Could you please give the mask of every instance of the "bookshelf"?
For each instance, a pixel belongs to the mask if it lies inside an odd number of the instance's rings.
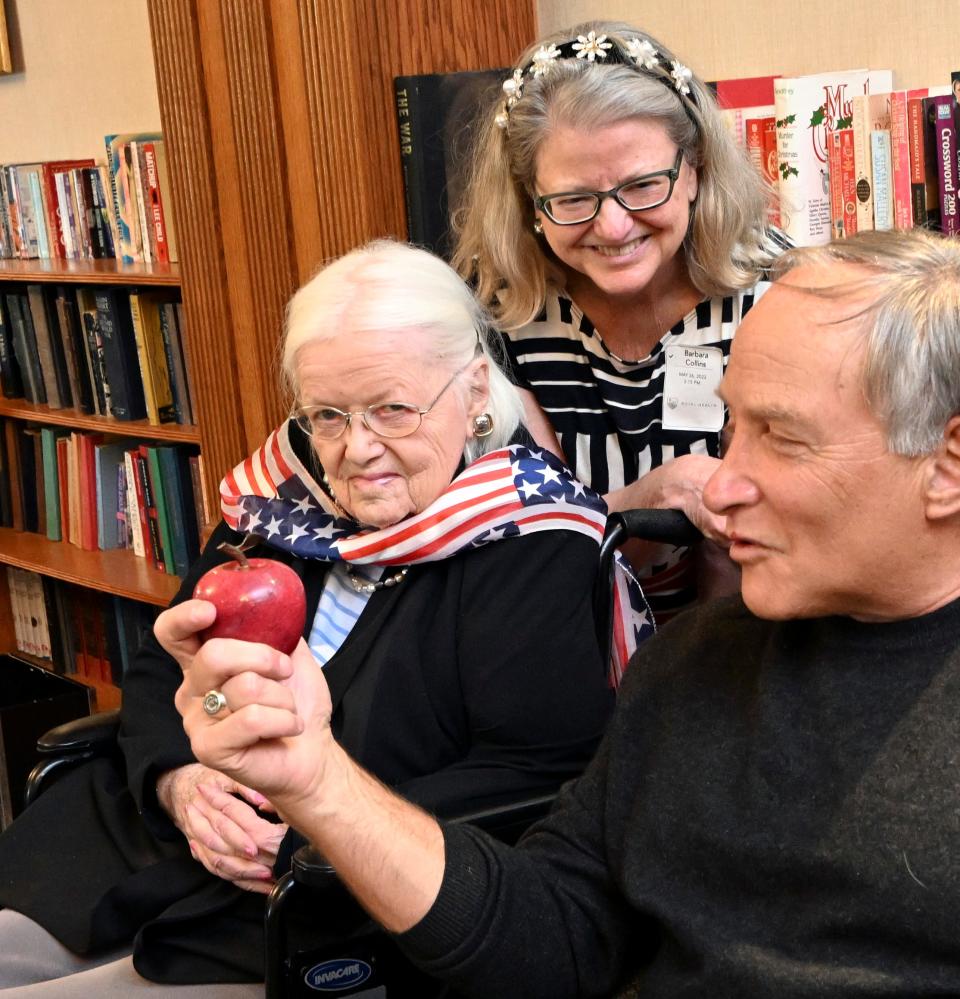
[[[0,400],[0,418],[139,438],[148,442],[196,444],[203,455],[203,491],[206,508],[216,511],[219,477],[260,443],[285,416],[287,401],[281,398],[276,355],[286,301],[321,262],[372,238],[405,235],[402,180],[394,115],[393,76],[491,67],[509,63],[520,39],[535,36],[534,0],[455,0],[436,6],[412,0],[372,0],[364,5],[333,0],[267,0],[246,4],[212,4],[202,0],[146,0],[162,129],[165,138],[180,254],[180,265],[125,265],[112,261],[0,261],[0,282],[179,289],[188,325],[187,342],[196,424],[151,426],[144,421],[116,421],[9,399]],[[44,537],[0,529],[0,562],[95,591],[163,606],[177,589],[177,578],[165,575],[127,551],[88,552]],[[15,649],[14,629],[5,572],[0,572],[0,653]],[[113,706],[117,691],[98,688],[98,707]],[[40,147],[35,159],[53,159]]]
[[[136,263],[129,264],[116,260],[96,260],[0,259],[0,281],[19,281],[35,283],[77,284],[92,285],[132,285],[150,287],[180,287],[181,280],[179,263],[165,265]]]
[[[157,569],[150,558],[137,557],[132,550],[86,550],[64,540],[54,541],[40,533],[0,527],[0,566],[9,566],[106,595],[120,597],[157,607],[164,607],[177,591],[180,579]],[[28,284],[44,287],[114,287],[125,291],[166,289],[173,295],[180,291],[181,273],[178,264],[127,264],[114,260],[0,259],[0,285],[6,292],[24,290]],[[202,444],[200,427],[189,424],[152,424],[147,420],[118,420],[106,415],[87,414],[72,408],[56,408],[19,398],[0,398],[0,419],[20,424],[100,434],[104,440],[138,441],[145,444]],[[50,670],[52,662],[17,649],[8,582],[5,571],[0,599],[0,652],[12,652]],[[119,705],[120,690],[97,674],[77,674],[73,677],[94,689],[96,709],[103,710]]]

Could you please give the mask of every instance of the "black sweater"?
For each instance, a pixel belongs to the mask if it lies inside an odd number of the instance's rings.
[[[447,869],[439,898],[424,920],[401,938],[414,957],[475,995],[505,997],[607,996],[632,985],[644,997],[960,996],[960,828],[956,768],[960,751],[960,601],[920,618],[878,625],[838,618],[780,623],[759,621],[737,598],[681,615],[641,649],[629,670],[612,726],[588,772],[566,790],[553,814],[512,851],[465,827],[446,830]]]

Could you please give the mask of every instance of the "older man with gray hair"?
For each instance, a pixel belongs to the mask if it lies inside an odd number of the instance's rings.
[[[263,648],[189,644],[202,605],[184,604],[160,618],[158,634],[186,671],[177,702],[199,759],[268,794],[285,818],[320,847],[366,906],[423,966],[475,996],[607,996],[630,986],[643,996],[960,996],[960,818],[956,774],[960,742],[960,243],[920,232],[871,234],[785,256],[778,281],[743,321],[720,392],[730,409],[730,445],[703,498],[728,523],[732,558],[742,567],[742,594],[679,615],[637,653],[608,734],[588,773],[565,789],[551,815],[513,849],[466,827],[446,828],[381,787],[346,756],[329,734],[327,693],[304,645],[288,659]],[[223,689],[232,710],[213,719],[199,705],[210,688]]]

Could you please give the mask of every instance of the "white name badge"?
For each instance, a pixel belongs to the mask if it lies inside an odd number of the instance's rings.
[[[673,345],[667,347],[662,413],[663,429],[691,431],[720,431],[723,425],[724,407],[716,392],[720,384],[723,372],[723,356],[720,348]]]

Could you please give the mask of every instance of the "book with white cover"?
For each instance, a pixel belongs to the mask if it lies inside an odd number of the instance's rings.
[[[783,229],[796,245],[818,245],[830,241],[831,225],[827,136],[830,131],[850,126],[852,122],[852,100],[855,95],[892,90],[892,71],[859,69],[777,79],[774,85],[778,165]]]

